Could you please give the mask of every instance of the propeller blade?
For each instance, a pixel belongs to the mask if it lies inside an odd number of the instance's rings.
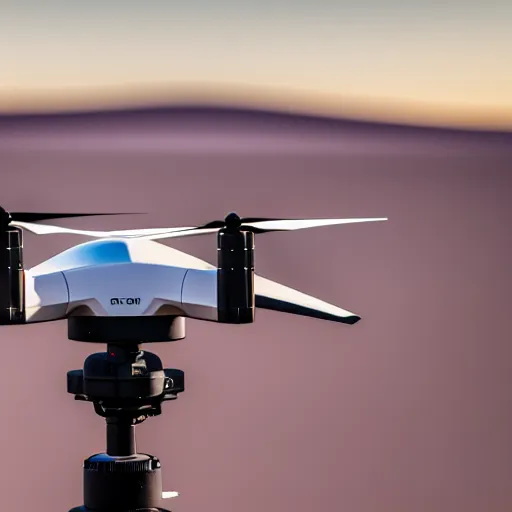
[[[117,214],[44,214],[19,212],[11,214],[12,221],[9,223],[39,235],[46,234],[75,234],[99,238],[139,238],[153,240],[210,234],[215,233],[224,228],[232,228],[252,231],[256,233],[261,233],[277,231],[287,231],[333,225],[381,221],[389,220],[385,218],[363,218],[341,219],[285,219],[253,218],[240,218],[235,214],[229,214],[223,222],[219,220],[197,227],[153,228],[147,229],[105,231],[76,229],[44,224],[38,224],[21,220],[16,216],[38,216],[37,220],[42,219],[41,215],[48,215],[56,217],[75,217],[91,215],[119,215]]]
[[[240,229],[253,228],[256,233],[260,233],[276,231],[286,231],[297,230],[316,227],[345,224],[382,221],[389,220],[386,218],[354,218],[350,219],[305,219],[271,220],[248,222],[244,222]]]
[[[272,310],[281,312],[327,320],[348,324],[354,324],[360,320],[360,316],[348,311],[288,287],[257,275],[254,276],[255,295],[255,304],[257,308]]]
[[[155,240],[173,238],[179,238],[187,236],[197,236],[216,233],[222,228],[190,228],[188,229],[181,229],[172,231],[168,230],[164,232],[136,237],[139,238],[149,240]]]
[[[225,225],[225,221],[221,220],[216,220],[194,228],[195,229],[199,230],[210,229],[221,229],[226,226]]]
[[[81,217],[94,216],[117,215],[128,215],[134,213],[51,213],[29,212],[9,212],[12,220],[14,221],[27,222],[35,222],[54,219],[67,218]]]
[[[227,223],[229,223],[232,218],[238,225],[252,223],[256,222],[271,221],[279,220],[281,219],[267,218],[251,217],[239,218],[235,213],[231,213],[223,220],[216,220],[203,225],[197,227],[196,229],[200,229],[221,228],[226,227]]]
[[[332,225],[380,221],[389,220],[386,218],[355,218],[353,219],[309,219],[271,220],[259,221],[248,223],[243,223],[239,228],[243,230],[250,230],[256,233],[262,233],[276,231],[287,231]],[[203,227],[193,228],[190,230],[183,229],[178,232],[169,230],[164,232],[142,236],[142,238],[154,240],[161,239],[210,234],[219,231],[224,226],[207,228]]]
[[[88,236],[98,238],[129,238],[146,237],[150,235],[154,235],[160,233],[165,233],[167,237],[170,232],[185,230],[188,231],[195,229],[193,227],[171,228],[161,228],[130,230],[107,231],[85,230],[75,229],[58,226],[25,222],[20,222],[14,221],[10,224],[22,228],[38,235],[53,234],[74,234]]]

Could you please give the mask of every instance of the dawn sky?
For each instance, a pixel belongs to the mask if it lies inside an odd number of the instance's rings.
[[[259,90],[277,94],[278,102],[302,102],[305,107],[320,107],[335,110],[354,107],[393,105],[427,118],[512,125],[512,1],[499,0],[474,5],[453,0],[432,2],[376,0],[348,1],[343,0],[259,1],[204,0],[102,1],[0,1],[0,110],[59,108],[125,101],[173,100],[173,94],[220,95],[240,91],[241,98],[257,99]]]

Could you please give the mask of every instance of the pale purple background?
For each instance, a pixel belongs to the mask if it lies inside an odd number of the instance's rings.
[[[11,210],[146,211],[146,216],[76,219],[62,225],[97,229],[191,225],[213,220],[232,210],[248,216],[321,217],[389,216],[389,222],[258,236],[256,262],[258,273],[361,314],[361,323],[351,326],[259,310],[256,323],[249,326],[224,326],[188,320],[186,340],[146,347],[158,353],[167,366],[185,369],[187,390],[176,402],[164,404],[164,414],[138,427],[138,448],[162,458],[164,489],[182,492],[171,508],[177,512],[312,512],[502,512],[512,508],[512,340],[510,323],[512,187],[512,136],[468,135],[386,127],[284,121],[248,113],[220,118],[211,112],[135,116],[115,121],[82,119],[64,126],[51,120],[16,124],[9,120],[0,122],[1,205]],[[65,511],[82,503],[82,459],[104,448],[104,421],[94,414],[92,405],[74,401],[66,392],[66,371],[82,367],[85,356],[104,347],[67,341],[65,322],[1,328],[2,370],[0,383],[3,510]],[[24,255],[28,267],[86,238],[60,235],[42,237],[26,234]],[[215,262],[215,237],[175,241],[172,246]]]

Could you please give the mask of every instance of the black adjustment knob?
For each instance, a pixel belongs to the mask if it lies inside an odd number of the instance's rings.
[[[96,454],[84,461],[84,504],[86,508],[97,511],[155,509],[161,505],[162,495],[161,465],[159,460],[154,456],[143,454],[136,454],[131,456],[121,457],[111,456],[107,454]]]

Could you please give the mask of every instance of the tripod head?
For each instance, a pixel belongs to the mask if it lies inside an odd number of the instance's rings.
[[[93,402],[96,414],[108,418],[123,416],[126,420],[131,419],[134,425],[140,423],[149,417],[161,414],[161,402],[177,399],[177,394],[184,391],[184,372],[177,369],[164,369],[161,360],[156,354],[141,350],[140,345],[131,342],[126,344],[120,343],[108,343],[106,352],[90,354],[85,361],[83,369],[68,372],[68,392],[74,394],[76,400]]]
[[[92,402],[96,413],[105,419],[107,427],[106,452],[93,455],[84,461],[84,505],[69,512],[115,512],[147,512],[166,511],[160,507],[163,498],[160,460],[153,455],[136,453],[135,426],[152,416],[160,415],[162,402],[176,399],[184,389],[184,371],[177,369],[165,369],[158,355],[140,349],[142,345],[132,341],[124,342],[116,341],[107,343],[107,351],[92,354],[86,358],[83,369],[70,371],[67,376],[67,391],[75,396],[76,400]]]

